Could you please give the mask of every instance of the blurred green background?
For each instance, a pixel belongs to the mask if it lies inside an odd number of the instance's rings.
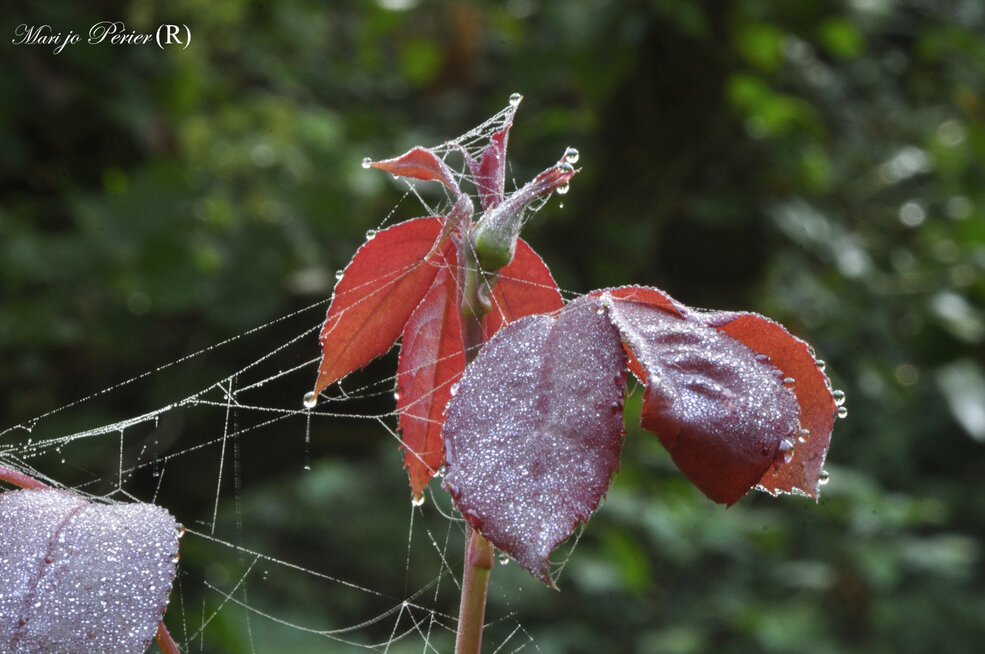
[[[835,384],[848,394],[849,419],[837,422],[829,458],[831,479],[820,502],[754,493],[727,511],[707,501],[677,473],[655,439],[630,427],[621,473],[562,571],[560,594],[543,590],[514,565],[495,570],[488,644],[544,652],[971,652],[985,642],[985,134],[985,6],[977,0],[728,1],[508,2],[135,1],[51,2],[0,9],[0,431],[330,296],[334,273],[396,204],[398,219],[416,209],[384,175],[361,170],[359,161],[451,139],[501,108],[514,90],[525,95],[510,141],[511,174],[520,184],[575,145],[582,168],[563,204],[549,202],[524,233],[569,292],[631,282],[658,285],[689,305],[765,312],[814,345]],[[303,450],[304,421],[285,427],[292,445],[242,443],[220,515],[251,548],[400,598],[438,574],[432,563],[406,565],[409,502],[394,440],[375,422],[315,419]],[[181,640],[224,600],[206,585],[229,589],[251,562],[249,605],[317,629],[351,625],[393,603],[282,567],[259,573],[266,563],[199,539],[185,539],[185,561],[168,621]],[[143,413],[213,382],[278,346],[287,337],[277,327],[81,405],[72,420],[52,427],[70,432]],[[357,651],[357,647],[278,625],[228,603],[189,646],[190,651]],[[124,20],[130,30],[152,31],[161,23],[187,24],[194,36],[188,49],[76,44],[55,55],[48,46],[11,44],[20,23],[83,32],[98,20]],[[158,499],[180,516],[212,515],[216,463],[168,467],[170,493]],[[315,377],[313,369],[261,394],[260,403],[296,406]],[[187,448],[195,417],[183,416],[152,441],[162,454]],[[427,508],[413,530],[425,558],[448,523]],[[344,635],[355,642],[386,643],[395,622],[389,618]],[[447,578],[433,605],[447,625],[456,611],[457,595]],[[47,466],[46,473],[70,485],[86,464]],[[406,638],[388,651],[426,651],[420,638]],[[458,575],[460,538],[452,528],[449,564]],[[367,373],[378,380],[394,373],[392,356]],[[148,498],[153,482],[134,478],[127,489]],[[292,363],[318,355],[313,333]],[[451,635],[435,626],[434,649],[448,651]],[[22,447],[27,433],[0,436],[0,447]],[[318,307],[301,318],[315,327],[324,313]]]

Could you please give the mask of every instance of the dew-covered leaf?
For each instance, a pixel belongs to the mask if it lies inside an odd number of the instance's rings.
[[[704,321],[754,350],[769,357],[769,362],[783,373],[784,378],[792,381],[799,408],[800,431],[789,461],[768,471],[758,483],[759,487],[774,495],[780,492],[799,492],[815,498],[819,497],[823,466],[829,445],[837,407],[828,380],[808,344],[792,335],[782,326],[762,316],[746,313],[715,313],[700,315]]]
[[[634,286],[624,286],[615,288],[603,289],[590,292],[587,296],[600,298],[605,295],[613,299],[629,300],[663,310],[682,318],[686,309],[661,290],[652,287]],[[627,356],[627,367],[642,384],[646,383],[647,375],[646,371],[636,358],[635,354],[624,341],[624,346]]]
[[[445,255],[443,265],[447,268],[440,271],[424,299],[411,316],[403,333],[398,372],[398,399],[399,423],[412,492],[415,498],[420,497],[425,486],[443,461],[441,430],[451,387],[460,378],[465,366],[465,360],[458,303],[459,297],[452,270],[455,264],[454,248]],[[512,263],[501,271],[491,293],[492,312],[484,318],[484,334],[487,339],[503,325],[530,314],[555,312],[563,306],[563,301],[546,265],[530,246],[521,240]]]
[[[447,470],[445,485],[465,519],[492,543],[545,583],[552,584],[549,572],[549,552],[571,535],[577,524],[588,519],[607,490],[619,459],[623,436],[622,409],[625,379],[625,357],[618,335],[595,298],[585,298],[569,305],[556,316],[536,315],[522,318],[500,330],[469,366],[447,410],[444,431]]]
[[[457,196],[461,193],[451,170],[435,153],[428,149],[420,146],[416,146],[401,156],[390,159],[368,163],[368,166],[386,171],[397,177],[407,177],[429,181],[437,181],[443,184]]]
[[[377,233],[357,250],[336,286],[320,335],[323,354],[314,393],[320,392],[334,382],[386,352],[395,342],[410,315],[434,280],[439,267],[433,262],[441,253],[426,257],[443,229],[440,218],[429,217],[405,221]]]
[[[457,382],[465,367],[465,357],[460,318],[457,285],[449,267],[439,271],[431,287],[408,321],[403,333],[397,376],[399,424],[412,493],[415,498],[421,497],[423,490],[443,461],[441,430],[445,408],[451,396],[452,385]]]
[[[539,255],[523,239],[518,239],[515,253],[513,259],[507,266],[500,270],[497,282],[493,287],[491,295],[492,310],[484,319],[484,333],[487,340],[503,325],[524,316],[539,313],[553,313],[563,307],[563,300],[549,269]]]
[[[178,549],[179,527],[165,509],[149,504],[106,505],[91,503],[71,493],[57,490],[22,490],[0,494],[0,651],[21,654],[49,653],[84,654],[95,652],[117,654],[141,653],[150,643],[164,613],[175,574]]]
[[[797,398],[784,382],[784,373],[770,364],[766,357],[702,321],[702,314],[691,312],[662,294],[656,303],[645,293],[631,299],[623,288],[620,294],[603,293],[601,298],[608,306],[608,313],[644,373],[645,389],[641,425],[658,436],[681,471],[712,500],[732,505],[773,467],[783,464],[799,433]]]

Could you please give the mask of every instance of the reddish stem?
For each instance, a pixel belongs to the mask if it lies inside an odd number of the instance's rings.
[[[163,621],[159,623],[155,638],[156,642],[164,654],[181,654],[180,650],[175,643],[172,637],[166,627]]]
[[[0,481],[4,481],[18,487],[23,489],[36,490],[51,489],[51,487],[38,480],[24,473],[12,469],[5,466],[0,465]]]
[[[466,536],[467,553],[464,568],[455,654],[480,654],[482,635],[489,577],[494,564],[494,551],[492,546],[478,531],[467,525]]]
[[[466,523],[466,553],[463,572],[459,617],[455,654],[480,654],[489,576],[494,564],[494,551],[492,545],[477,531]],[[459,267],[460,275],[464,280],[461,302],[461,310],[463,321],[463,337],[467,363],[471,362],[477,355],[483,343],[482,319],[489,307],[480,300],[483,286],[487,283],[479,267],[471,247],[471,236],[466,232],[463,238]]]

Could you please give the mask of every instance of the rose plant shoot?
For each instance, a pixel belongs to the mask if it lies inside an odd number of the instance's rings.
[[[474,157],[455,143],[441,152],[463,156],[474,191],[470,196],[438,150],[418,146],[396,158],[362,163],[398,177],[440,183],[452,198],[447,213],[408,220],[371,233],[339,277],[320,335],[322,357],[314,389],[305,396],[304,406],[314,409],[323,390],[402,341],[397,372],[398,422],[413,501],[419,504],[430,479],[443,467],[443,484],[466,522],[466,547],[456,653],[479,653],[488,579],[497,548],[551,588],[549,554],[597,509],[618,467],[624,435],[623,402],[629,373],[644,387],[641,426],[656,435],[682,473],[709,499],[730,506],[754,487],[772,494],[794,493],[817,498],[825,478],[823,467],[835,418],[844,415],[844,394],[833,389],[811,347],[775,322],[751,312],[707,312],[685,306],[657,288],[630,285],[593,291],[565,304],[546,264],[519,235],[526,218],[553,192],[564,193],[577,172],[578,152],[572,148],[530,181],[508,194],[505,189],[507,141],[521,96],[513,94],[486,146]]]

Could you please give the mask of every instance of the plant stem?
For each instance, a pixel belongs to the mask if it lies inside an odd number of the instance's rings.
[[[180,650],[177,646],[162,620],[158,625],[158,629],[155,635],[155,639],[163,654],[181,654]]]
[[[483,536],[466,522],[465,543],[465,557],[461,590],[460,609],[455,654],[480,654],[488,583],[494,560],[493,547]],[[482,318],[490,309],[488,299],[482,301],[487,282],[479,268],[471,242],[471,234],[465,232],[461,241],[459,266],[460,276],[463,281],[460,305],[461,309],[463,339],[467,364],[477,356],[483,342]]]
[[[458,629],[455,654],[480,654],[481,644],[488,583],[494,560],[493,547],[481,534],[470,526],[466,527],[466,554],[463,575]]]
[[[51,487],[28,475],[4,466],[0,466],[0,480],[7,482],[20,488],[33,490],[50,489]]]

